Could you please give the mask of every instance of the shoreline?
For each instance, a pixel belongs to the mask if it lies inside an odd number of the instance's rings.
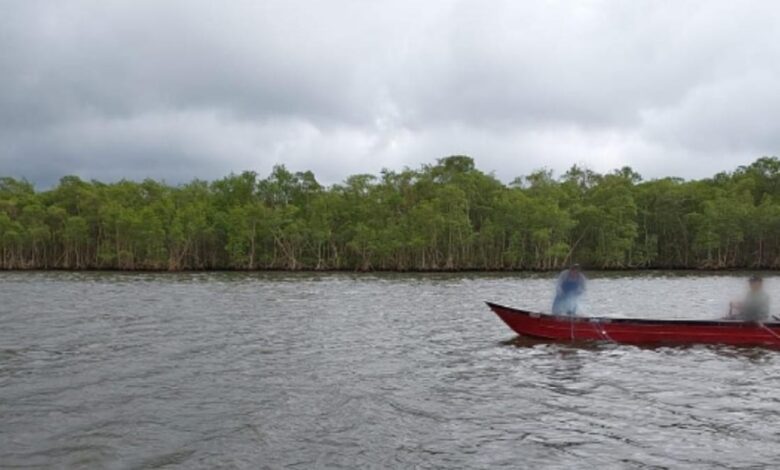
[[[0,273],[45,273],[49,272],[82,273],[145,273],[164,274],[237,273],[334,274],[353,274],[360,275],[383,274],[538,274],[560,273],[566,267],[550,269],[467,269],[412,270],[375,269],[371,270],[333,269],[301,269],[293,270],[281,268],[243,269],[228,268],[220,269],[183,269],[179,270],[157,269],[84,268],[79,269],[67,268],[28,268],[0,269]],[[780,268],[759,268],[743,267],[721,268],[668,268],[664,267],[642,268],[591,268],[583,267],[583,271],[587,273],[657,272],[698,273],[738,273],[753,272],[780,273]]]

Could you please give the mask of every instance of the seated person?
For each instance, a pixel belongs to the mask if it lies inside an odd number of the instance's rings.
[[[763,280],[757,276],[752,276],[749,280],[749,290],[742,302],[731,302],[729,314],[726,318],[750,322],[763,322],[769,319],[769,297],[763,289]]]

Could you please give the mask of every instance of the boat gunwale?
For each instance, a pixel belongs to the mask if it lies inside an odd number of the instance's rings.
[[[735,320],[689,320],[667,319],[645,319],[647,318],[636,319],[621,317],[614,318],[608,317],[587,317],[549,314],[520,309],[503,305],[488,301],[484,302],[495,312],[496,308],[508,311],[514,314],[530,316],[533,318],[543,318],[560,321],[587,322],[599,322],[615,324],[665,325],[672,326],[716,326],[739,327],[749,327],[754,328],[762,325],[767,327],[780,328],[780,322],[777,321],[760,323]]]

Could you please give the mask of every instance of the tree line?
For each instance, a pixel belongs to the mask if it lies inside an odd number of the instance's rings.
[[[55,188],[38,192],[27,180],[0,178],[0,269],[110,269],[133,270],[275,269],[294,270],[549,270],[577,262],[591,268],[679,268],[708,269],[780,267],[780,159],[766,156],[749,165],[705,179],[688,181],[672,177],[645,181],[628,166],[604,175],[576,166],[559,177],[544,169],[506,184],[477,169],[469,156],[451,156],[420,168],[350,176],[343,183],[324,188],[310,171],[293,173],[278,165],[265,180],[252,171],[210,182],[198,180],[176,187],[156,181],[103,183],[66,175]]]

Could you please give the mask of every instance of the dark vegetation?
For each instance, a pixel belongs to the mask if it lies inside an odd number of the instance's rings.
[[[732,172],[697,181],[668,178],[645,181],[628,167],[603,175],[575,166],[558,179],[544,169],[506,185],[475,168],[472,158],[454,155],[418,170],[384,171],[380,176],[356,175],[333,187],[322,187],[311,172],[292,173],[280,165],[265,180],[250,171],[211,182],[197,181],[174,187],[152,180],[107,184],[65,176],[54,189],[38,192],[25,180],[0,177],[0,269],[112,269],[135,270],[240,269],[331,270],[458,270],[557,269],[575,260],[592,268],[780,268],[780,159],[766,157]]]

